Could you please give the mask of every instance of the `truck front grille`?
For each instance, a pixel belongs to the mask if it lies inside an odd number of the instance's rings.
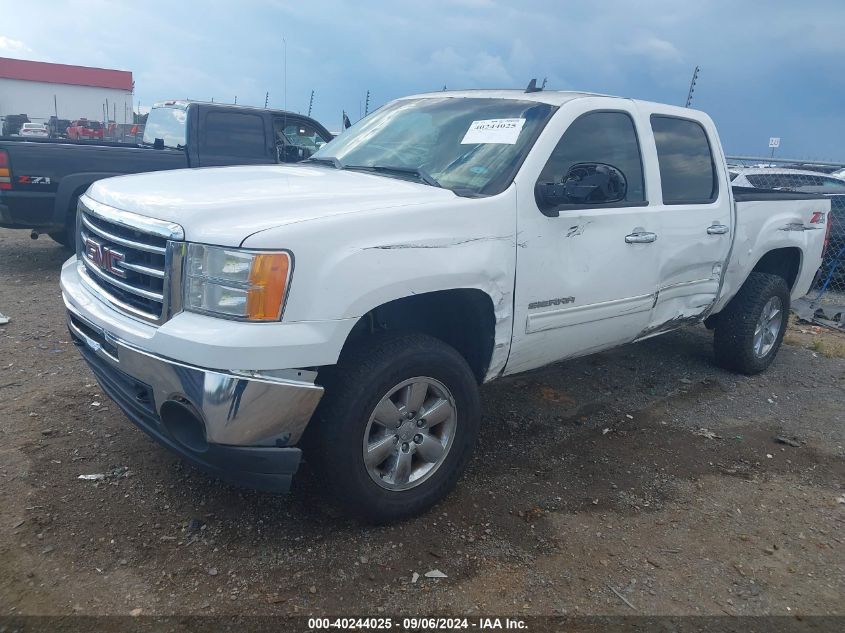
[[[77,244],[78,271],[85,283],[99,296],[114,307],[134,317],[157,324],[162,323],[178,310],[180,290],[182,242],[171,238],[182,238],[181,226],[115,210],[84,197],[80,200],[77,222],[79,240]]]

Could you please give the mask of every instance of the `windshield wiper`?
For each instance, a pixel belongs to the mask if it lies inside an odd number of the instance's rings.
[[[330,165],[339,170],[345,169],[347,167],[336,157],[310,157],[300,162],[314,162],[314,163]]]
[[[356,169],[375,172],[388,173],[407,174],[412,175],[422,182],[433,187],[442,188],[442,185],[424,169],[408,167],[383,165],[361,166],[347,166],[347,169]]]

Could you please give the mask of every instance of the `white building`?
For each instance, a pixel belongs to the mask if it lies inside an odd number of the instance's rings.
[[[0,118],[13,114],[27,114],[33,122],[46,122],[50,116],[71,120],[82,118],[103,122],[106,118],[105,107],[108,103],[108,119],[120,123],[131,123],[133,86],[132,73],[128,71],[105,69],[13,59],[0,57]]]

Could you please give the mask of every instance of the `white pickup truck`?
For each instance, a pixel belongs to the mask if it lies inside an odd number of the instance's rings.
[[[61,286],[72,336],[102,386],[133,422],[161,443],[222,478],[267,491],[286,492],[304,451],[342,507],[370,521],[390,521],[425,510],[450,491],[469,459],[480,426],[479,384],[565,359],[600,351],[702,321],[715,331],[715,360],[723,366],[749,375],[763,370],[773,361],[783,337],[790,300],[806,293],[821,262],[830,201],[813,195],[757,190],[733,191],[714,122],[702,112],[647,102],[576,92],[464,91],[424,94],[396,100],[371,114],[301,164],[194,169],[118,177],[95,182],[79,202],[77,254],[62,267]]]

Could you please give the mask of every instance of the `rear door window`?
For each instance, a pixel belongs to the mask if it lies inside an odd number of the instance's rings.
[[[656,143],[664,204],[706,204],[714,201],[718,196],[718,183],[715,166],[709,142],[704,128],[696,121],[660,115],[651,115],[651,124]]]
[[[200,135],[201,140],[200,153],[207,156],[228,156],[246,158],[265,158],[267,154],[263,118],[257,114],[242,112],[211,111],[206,115],[204,132]]]

